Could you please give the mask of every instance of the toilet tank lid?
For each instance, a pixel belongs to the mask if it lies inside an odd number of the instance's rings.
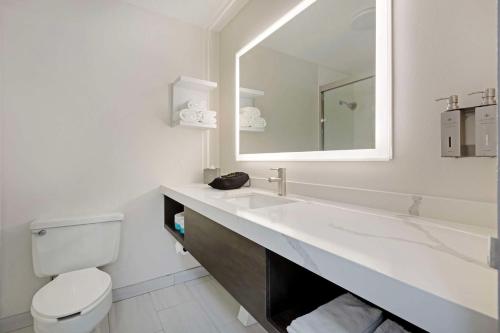
[[[48,219],[38,219],[33,221],[30,226],[30,229],[34,231],[36,230],[52,228],[73,226],[80,225],[100,223],[111,222],[119,222],[124,220],[124,214],[120,213],[111,213],[111,214],[77,217],[60,218]]]

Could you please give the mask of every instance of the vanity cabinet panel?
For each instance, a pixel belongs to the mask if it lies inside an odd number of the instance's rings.
[[[266,282],[267,278],[266,257],[266,249],[259,245],[186,207],[185,212],[185,237],[184,246],[231,295],[263,326],[270,332],[277,332],[275,328],[269,324],[266,318]]]

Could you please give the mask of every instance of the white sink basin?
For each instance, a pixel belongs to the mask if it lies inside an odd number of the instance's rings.
[[[239,207],[249,209],[255,209],[275,206],[287,204],[297,202],[294,200],[282,197],[273,196],[256,193],[250,193],[225,199],[225,201]]]

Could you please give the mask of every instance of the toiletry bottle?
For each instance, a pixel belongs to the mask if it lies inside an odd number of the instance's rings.
[[[441,113],[441,157],[458,157],[462,156],[462,147],[464,140],[464,135],[463,126],[464,120],[462,114],[460,110],[453,111],[448,111]]]
[[[495,157],[497,154],[497,105],[485,106],[477,107],[475,113],[475,136],[476,150],[475,155],[478,156]]]

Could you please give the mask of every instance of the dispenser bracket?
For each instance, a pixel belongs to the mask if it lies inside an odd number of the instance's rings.
[[[490,237],[489,245],[490,251],[488,260],[489,266],[497,270],[500,270],[500,241],[499,239],[494,237]]]

